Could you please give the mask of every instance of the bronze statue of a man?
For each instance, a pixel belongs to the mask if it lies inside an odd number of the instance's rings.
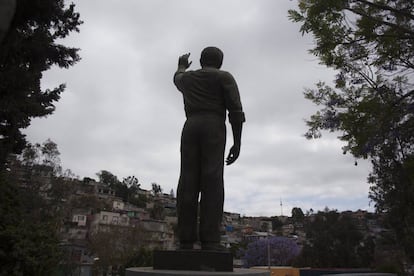
[[[188,61],[190,54],[185,54],[179,57],[178,68],[174,76],[174,83],[183,96],[186,118],[181,137],[181,170],[177,193],[178,230],[180,249],[193,249],[193,245],[197,240],[197,224],[198,202],[200,193],[200,215],[199,236],[203,250],[216,250],[220,248],[220,227],[223,213],[224,193],[223,178],[224,154],[226,139],[226,130],[225,123],[227,110],[233,134],[233,143],[225,163],[230,166],[238,157],[240,152],[242,126],[245,121],[237,85],[232,75],[228,72],[220,70],[223,59],[223,54],[221,50],[215,47],[207,47],[202,51],[200,61],[201,69],[193,71],[186,71],[192,63]]]

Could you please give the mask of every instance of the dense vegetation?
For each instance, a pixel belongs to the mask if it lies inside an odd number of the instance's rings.
[[[299,0],[298,10],[289,10],[289,16],[292,21],[300,23],[302,33],[310,33],[314,38],[315,47],[309,51],[320,59],[321,63],[337,71],[334,87],[319,82],[314,89],[307,89],[304,96],[322,108],[308,119],[309,131],[305,134],[309,138],[319,138],[322,130],[335,131],[340,133],[339,139],[347,143],[343,148],[344,153],[350,153],[357,158],[368,158],[373,165],[368,180],[371,184],[370,197],[375,203],[376,210],[387,215],[388,225],[396,231],[398,244],[405,247],[406,256],[413,261],[414,257],[414,110],[414,80],[412,76],[414,72],[414,1],[398,0],[340,0],[336,1],[316,0]]]

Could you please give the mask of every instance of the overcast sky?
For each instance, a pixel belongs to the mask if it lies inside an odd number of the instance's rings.
[[[236,212],[245,215],[289,215],[292,208],[322,210],[325,206],[343,211],[360,209],[373,210],[368,198],[369,186],[366,181],[370,168],[368,161],[361,161],[355,166],[353,156],[342,154],[342,143],[336,138],[337,134],[325,134],[321,140],[306,140],[303,136],[307,129],[304,121],[316,110],[315,105],[303,97],[304,88],[311,88],[320,80],[332,83],[334,72],[318,64],[318,60],[307,52],[313,45],[311,36],[300,36],[299,25],[288,21],[287,10],[296,6],[297,1],[281,0],[211,0],[207,1],[185,0],[91,0],[85,1],[75,0],[76,8],[84,22],[79,33],[72,33],[63,43],[80,49],[81,61],[69,69],[53,69],[44,74],[42,85],[46,89],[65,82],[67,87],[56,107],[55,114],[43,119],[35,119],[25,132],[30,142],[43,142],[49,138],[58,144],[63,167],[71,170],[81,178],[88,177],[96,178],[96,173],[106,169],[121,179],[135,174],[144,189],[150,189],[153,182],[160,184],[164,191],[176,190],[180,164],[179,152],[181,129],[185,120],[182,97],[173,84],[172,79],[179,55],[190,52],[193,63],[190,69],[198,69],[200,51],[207,46],[217,46],[224,51],[223,70],[230,71],[237,80],[247,121],[244,125],[241,154],[236,163],[225,168],[225,211]],[[229,127],[227,150],[233,141]]]

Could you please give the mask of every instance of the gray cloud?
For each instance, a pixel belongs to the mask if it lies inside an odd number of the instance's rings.
[[[42,82],[43,87],[51,87],[65,81],[67,88],[57,106],[56,112],[46,119],[35,119],[26,131],[29,141],[42,142],[49,137],[59,145],[63,165],[82,177],[94,177],[96,172],[103,169],[109,170],[121,178],[131,175],[138,176],[144,188],[150,189],[152,181],[159,183],[166,192],[176,188],[179,172],[179,148],[181,127],[185,120],[181,96],[172,83],[172,77],[180,54],[191,52],[192,69],[198,68],[199,53],[205,46],[215,45],[223,49],[225,55],[223,69],[231,72],[238,82],[247,120],[243,133],[241,158],[235,164],[225,168],[226,198],[225,206],[228,211],[259,215],[276,215],[280,213],[280,198],[284,203],[284,214],[289,213],[292,207],[320,209],[326,206],[341,209],[368,208],[368,185],[365,180],[370,168],[367,161],[355,168],[352,157],[341,155],[341,144],[333,134],[316,141],[308,141],[302,136],[306,130],[305,119],[317,109],[303,98],[303,87],[312,87],[319,79],[330,83],[334,73],[320,65],[307,51],[312,45],[312,38],[299,34],[299,26],[288,21],[287,10],[295,7],[296,1],[251,1],[239,0],[189,1],[145,0],[131,1],[74,1],[84,23],[80,33],[71,35],[64,43],[81,49],[82,61],[68,70],[52,70],[46,73]],[[233,142],[229,128],[228,146]]]

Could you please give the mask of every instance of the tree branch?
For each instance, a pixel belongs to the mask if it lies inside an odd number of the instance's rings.
[[[383,21],[376,18],[370,15],[357,10],[353,8],[344,8],[352,12],[361,16],[366,17],[376,22],[386,25],[395,29],[400,30],[406,33],[411,35],[414,39],[414,31],[411,30],[398,25],[393,23]]]
[[[409,91],[407,94],[406,94],[402,96],[401,97],[397,102],[398,103],[402,102],[405,98],[412,96],[414,96],[414,90]]]
[[[369,1],[363,0],[357,0],[355,1],[360,2],[372,7],[382,10],[387,10],[397,14],[400,14],[410,18],[413,20],[414,20],[414,15],[410,13],[397,9],[393,8],[389,6],[380,4],[378,3],[374,3]]]

